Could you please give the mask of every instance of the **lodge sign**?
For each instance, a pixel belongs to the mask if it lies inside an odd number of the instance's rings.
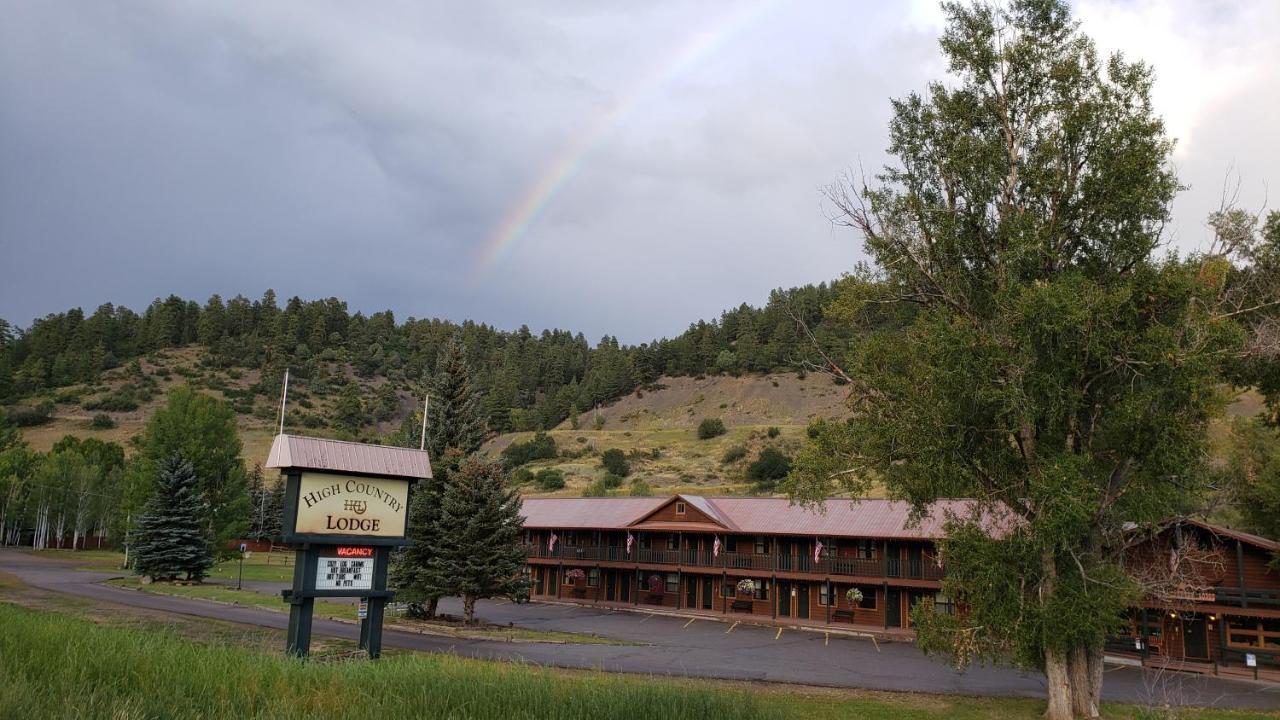
[[[303,472],[299,481],[296,522],[294,532],[301,534],[383,537],[395,538],[404,536],[406,532],[409,485],[408,480]]]

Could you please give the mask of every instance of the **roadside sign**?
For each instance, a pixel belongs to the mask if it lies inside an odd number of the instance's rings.
[[[368,598],[361,598],[358,605],[358,619],[363,620],[367,619],[368,615]]]
[[[1245,653],[1245,662],[1247,667],[1257,667],[1257,661],[1255,653]]]
[[[239,548],[239,552],[242,554],[246,553],[247,549],[247,543],[241,542]]]

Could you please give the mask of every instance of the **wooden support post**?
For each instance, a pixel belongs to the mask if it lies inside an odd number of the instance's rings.
[[[770,586],[772,619],[776,619],[778,610],[778,597],[777,578],[775,573],[771,578]]]
[[[888,629],[888,599],[889,587],[887,581],[883,583],[883,592],[884,594],[883,601],[884,613],[883,611],[884,623],[884,629]]]
[[[722,612],[727,615],[729,604],[729,600],[727,596],[725,596],[725,587],[727,584],[727,572],[722,571],[722,582],[720,592],[722,603]]]
[[[1140,612],[1141,622],[1140,632],[1142,639],[1142,644],[1141,655],[1144,660],[1149,656],[1149,634],[1148,613],[1145,607]]]
[[[1241,607],[1247,608],[1248,604],[1243,569],[1244,562],[1242,545],[1241,541],[1237,538],[1236,545],[1237,578],[1241,599]]]
[[[833,603],[835,602],[834,597],[834,590],[829,577],[825,579],[827,594],[826,617],[826,623],[830,625],[831,617],[831,608]]]
[[[677,589],[676,593],[677,597],[677,611],[683,608],[683,577],[681,568],[677,565]]]
[[[563,583],[564,575],[564,565],[562,562],[558,564],[558,573],[555,579],[556,589],[556,598],[559,599],[561,595],[561,587]]]

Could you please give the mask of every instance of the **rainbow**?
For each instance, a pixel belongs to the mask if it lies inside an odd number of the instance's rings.
[[[497,261],[528,229],[564,186],[578,173],[584,161],[632,110],[672,80],[727,43],[732,37],[760,19],[778,0],[758,0],[715,20],[708,28],[693,34],[682,47],[648,74],[581,133],[576,133],[573,140],[565,146],[519,197],[518,201],[504,213],[502,221],[481,247],[477,269],[482,270]]]

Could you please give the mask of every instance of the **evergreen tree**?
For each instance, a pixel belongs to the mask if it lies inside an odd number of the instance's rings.
[[[430,382],[430,405],[428,421],[428,449],[434,462],[444,458],[451,447],[464,457],[479,449],[485,438],[486,432],[485,418],[481,406],[481,395],[473,380],[461,334],[456,332],[448,340],[437,359],[435,371]]]
[[[408,535],[413,544],[398,553],[392,567],[393,579],[413,616],[428,617],[435,616],[439,598],[446,593],[447,578],[439,574],[439,567],[431,563],[438,551],[440,511],[444,492],[452,472],[466,455],[478,450],[484,439],[485,425],[479,393],[475,391],[461,336],[456,332],[446,343],[438,358],[430,386],[431,403],[428,418],[428,448],[433,467],[434,478],[420,480],[415,487],[410,505]],[[417,447],[419,437],[402,426],[401,439],[406,446]]]
[[[471,458],[464,462],[451,476],[442,497],[438,522],[437,550],[429,561],[433,574],[441,580],[443,592],[462,595],[466,622],[473,625],[476,600],[495,596],[520,597],[527,588],[527,581],[519,574],[527,559],[517,541],[522,529],[521,502],[518,490],[506,488],[505,468],[500,464]]]
[[[155,484],[156,489],[136,523],[131,545],[135,573],[156,580],[169,580],[184,574],[187,580],[201,580],[214,563],[204,523],[205,509],[192,463],[175,453],[160,463]]]

